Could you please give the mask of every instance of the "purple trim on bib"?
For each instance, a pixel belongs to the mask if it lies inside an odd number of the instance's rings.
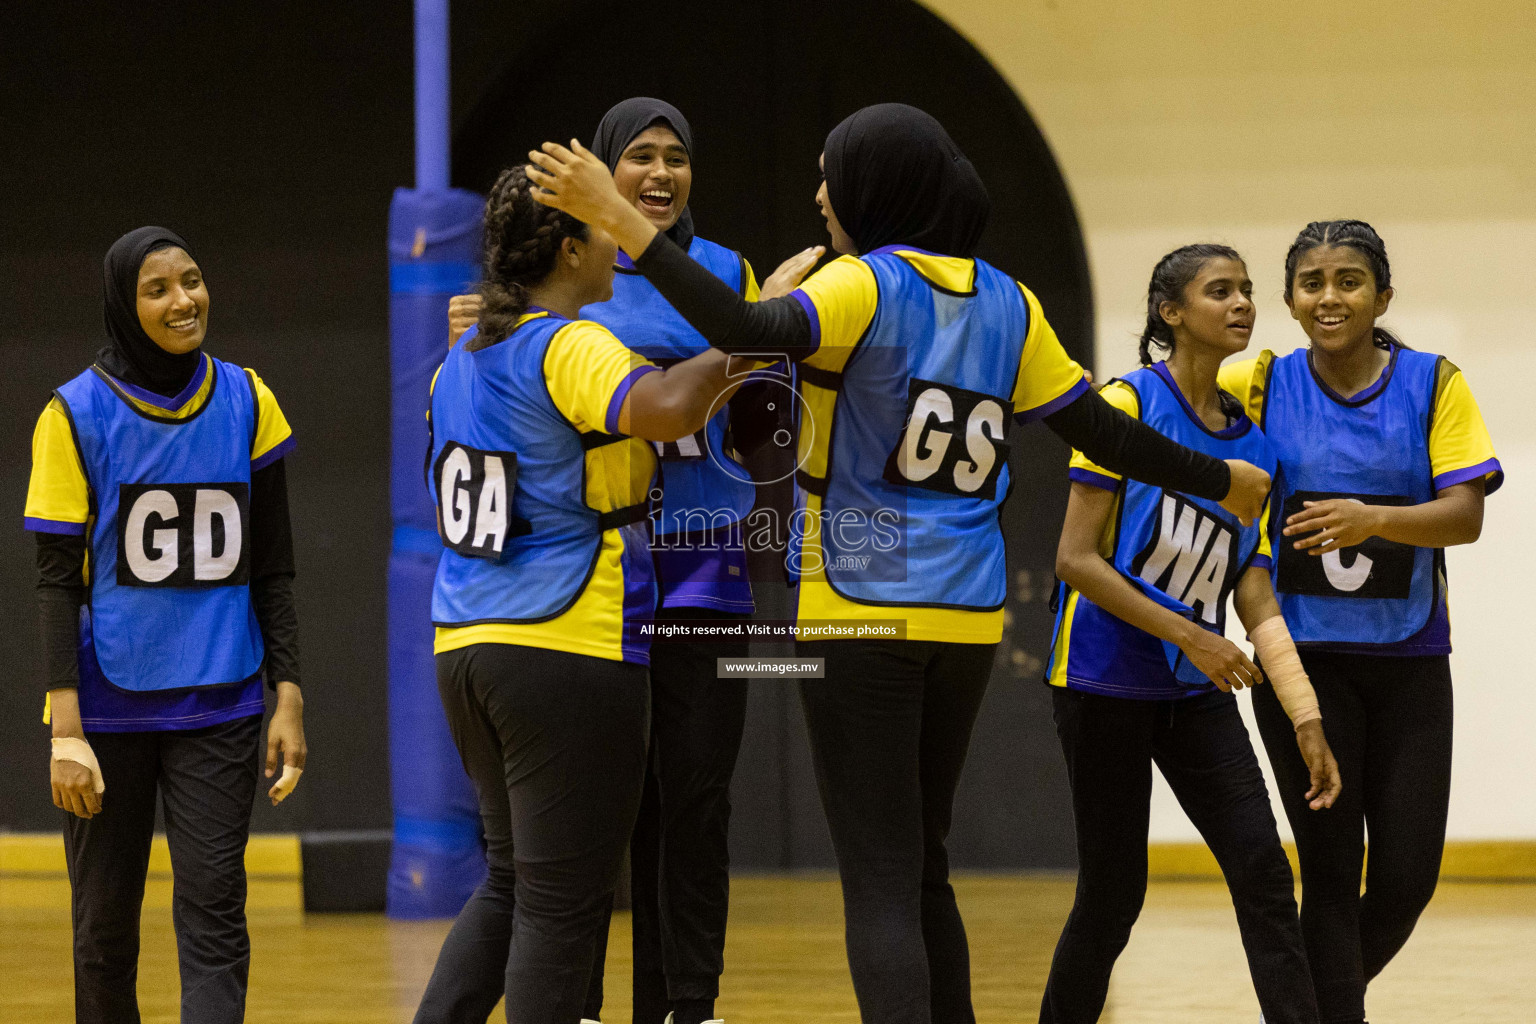
[[[802,307],[808,316],[813,345],[813,351],[819,349],[821,341],[821,327],[819,315],[814,302],[801,289],[797,288],[790,293]]]
[[[1383,644],[1339,642],[1314,642],[1297,645],[1304,651],[1322,651],[1394,657],[1443,655],[1451,653],[1451,634],[1448,608],[1444,594],[1440,594],[1427,624],[1414,635],[1395,643]]]
[[[1166,361],[1157,361],[1151,368],[1153,373],[1159,377],[1173,394],[1188,419],[1197,427],[1210,436],[1224,441],[1244,436],[1253,425],[1251,420],[1245,416],[1239,416],[1220,431],[1210,429],[1192,407],[1168,368]]]
[[[1120,481],[1114,478],[1079,467],[1070,467],[1068,474],[1070,480],[1107,491],[1117,491],[1120,485]]]
[[[660,367],[653,365],[644,365],[636,367],[628,373],[615,390],[609,404],[605,419],[605,432],[609,434],[617,434],[619,413],[630,390],[639,379],[649,373],[659,371]]]
[[[202,728],[264,713],[265,707],[261,673],[241,683],[195,690],[132,692],[113,687],[104,677],[96,660],[93,644],[82,644],[79,654],[79,676],[78,697],[83,728],[90,732],[154,732]]]
[[[24,529],[34,532],[65,535],[82,536],[85,532],[85,524],[30,517],[24,517]]]
[[[1085,376],[1079,379],[1077,383],[1065,393],[1053,400],[1041,406],[1021,411],[1014,416],[1017,423],[1026,423],[1041,419],[1052,414],[1070,404],[1090,389],[1090,385]]]
[[[1446,472],[1433,478],[1433,485],[1437,491],[1482,477],[1490,477],[1485,486],[1485,494],[1491,494],[1499,488],[1504,481],[1504,472],[1498,458],[1492,458],[1476,465]]]
[[[112,379],[125,393],[140,401],[166,411],[173,412],[178,410],[195,395],[207,377],[210,360],[205,353],[189,382],[178,395],[169,398],[114,377]]]
[[[668,539],[659,537],[653,542],[652,553],[661,586],[661,604],[663,608],[697,607],[750,614],[755,608],[740,522],[729,528],[679,547],[662,546]]]
[[[296,445],[296,439],[291,433],[289,436],[258,458],[253,461],[251,467],[253,473],[268,466],[277,461],[293,450]]]

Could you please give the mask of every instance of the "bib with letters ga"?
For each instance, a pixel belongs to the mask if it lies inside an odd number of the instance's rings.
[[[625,600],[625,614],[648,618],[655,599],[647,546],[647,492],[655,461],[647,441],[578,429],[557,409],[544,378],[544,358],[554,337],[572,322],[543,312],[522,321],[507,339],[477,351],[469,351],[469,334],[449,352],[433,386],[428,474],[444,546],[433,587],[432,620],[437,627],[545,622],[564,614],[593,583],[595,570],[606,531],[620,530],[626,547],[640,553],[619,585],[636,596]],[[645,471],[636,478],[627,464],[640,460]]]

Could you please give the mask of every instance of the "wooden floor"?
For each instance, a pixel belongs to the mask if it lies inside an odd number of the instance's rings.
[[[253,880],[250,916],[254,949],[248,1020],[286,1024],[393,1024],[409,1021],[448,923],[395,923],[378,916],[304,916],[297,908],[296,882]],[[1536,1019],[1536,885],[1444,884],[1410,944],[1371,990],[1370,1019],[1387,1024],[1505,1024]],[[735,881],[726,974],[718,1010],[730,1024],[815,1021],[819,1024],[857,1024],[857,1014],[843,956],[841,911],[835,881],[823,878],[748,878]],[[1258,1018],[1226,890],[1212,883],[1161,883],[1153,885],[1141,920],[1116,972],[1105,1024],[1250,1024]],[[1059,878],[982,876],[961,879],[956,885],[970,933],[977,1018],[987,1024],[1035,1021],[1040,990],[1056,935],[1071,902],[1071,881]],[[0,1022],[53,1024],[71,1019],[68,894],[65,880],[0,877]],[[144,1022],[176,1022],[177,990],[168,880],[153,879],[147,894],[139,988]],[[629,921],[623,914],[612,927],[606,1024],[628,1022]]]

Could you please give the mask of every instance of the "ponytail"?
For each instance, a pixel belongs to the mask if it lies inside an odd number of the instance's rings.
[[[529,289],[551,274],[565,238],[588,239],[587,226],[564,212],[540,203],[530,193],[535,186],[530,182],[524,164],[503,171],[489,193],[484,216],[483,275],[478,290],[484,301],[477,335],[469,343],[470,350],[479,350],[504,340],[529,306]]]
[[[1171,327],[1163,318],[1160,307],[1165,302],[1182,302],[1185,289],[1208,260],[1222,258],[1243,262],[1240,255],[1228,246],[1210,243],[1183,246],[1163,256],[1155,266],[1148,289],[1146,323],[1139,342],[1139,356],[1142,367],[1152,365],[1152,345],[1165,350],[1171,356],[1174,346],[1174,335]]]

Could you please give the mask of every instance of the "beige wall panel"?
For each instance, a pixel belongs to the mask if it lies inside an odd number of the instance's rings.
[[[1103,377],[1134,367],[1148,274],[1159,255],[1183,243],[1211,240],[1230,243],[1248,258],[1260,311],[1252,347],[1288,351],[1305,341],[1282,304],[1282,260],[1289,241],[1308,220],[1355,216],[1373,222],[1388,243],[1398,295],[1385,323],[1416,347],[1444,353],[1464,369],[1476,393],[1510,479],[1490,501],[1482,541],[1449,553],[1457,690],[1457,744],[1450,832],[1456,838],[1536,837],[1536,673],[1528,642],[1536,623],[1536,535],[1528,525],[1536,505],[1536,90],[1536,4],[1524,3],[1114,3],[1103,0],[928,0],[927,5],[978,46],[1021,96],[1054,149],[1077,205],[1088,247],[1098,314],[1096,371]],[[1193,831],[1160,781],[1151,825],[1156,839],[1194,838]]]

